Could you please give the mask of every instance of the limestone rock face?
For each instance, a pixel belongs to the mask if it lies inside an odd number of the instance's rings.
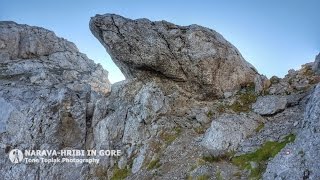
[[[252,105],[253,111],[261,115],[271,115],[284,110],[286,107],[287,103],[287,99],[286,97],[270,95],[268,96],[262,96],[258,98],[256,102]]]
[[[201,98],[220,97],[226,92],[237,90],[242,86],[254,81],[255,76],[257,73],[253,67],[247,62],[243,58],[237,49],[227,41],[218,33],[210,29],[196,25],[184,26],[180,26],[164,21],[159,21],[153,22],[147,19],[142,19],[132,20],[117,15],[109,14],[97,15],[90,20],[90,28],[93,33],[104,46],[115,62],[127,78],[137,78],[141,80],[147,80],[157,77],[170,80],[186,91]]]
[[[89,173],[85,173],[88,164],[41,164],[37,163],[27,165],[23,163],[15,164],[11,163],[8,158],[8,152],[14,148],[22,150],[43,149],[51,150],[70,149],[88,149],[88,139],[93,113],[94,105],[97,99],[110,93],[110,84],[107,76],[108,72],[78,51],[74,44],[64,39],[58,37],[51,31],[41,28],[17,24],[13,22],[0,22],[0,145],[0,156],[5,158],[0,159],[0,179],[77,179],[86,178]]]
[[[320,179],[320,166],[319,162],[320,154],[319,147],[320,149],[320,135],[319,131],[320,125],[320,84],[318,84],[315,89],[311,96],[306,108],[304,116],[304,121],[297,135],[295,142],[286,146],[268,165],[266,172],[264,174],[264,179]]]
[[[110,84],[108,78],[108,72],[103,69],[101,65],[97,65],[91,60],[87,58],[85,54],[80,53],[75,45],[68,41],[58,37],[52,32],[42,28],[24,25],[20,25],[13,22],[0,22],[0,37],[1,45],[0,49],[1,71],[1,77],[8,76],[15,80],[19,80],[36,85],[49,86],[56,86],[62,82],[68,82],[70,88],[77,89],[79,85],[90,84],[91,88],[104,94],[108,94],[110,91]]]
[[[13,164],[6,158],[0,158],[0,179],[191,179],[238,179],[259,178],[264,171],[266,162],[259,162],[254,159],[247,162],[245,169],[234,164],[229,152],[237,156],[254,152],[269,141],[280,141],[289,134],[297,134],[297,140],[285,148],[274,159],[266,157],[270,161],[264,177],[268,179],[275,177],[290,177],[287,179],[301,179],[305,177],[319,179],[318,154],[319,144],[318,139],[319,101],[319,85],[313,90],[320,78],[313,70],[314,63],[305,64],[299,71],[290,70],[286,78],[268,78],[255,72],[254,68],[243,59],[238,51],[220,35],[212,30],[196,25],[182,27],[164,21],[154,22],[145,19],[131,20],[115,15],[105,15],[93,17],[90,23],[91,30],[104,46],[126,76],[127,80],[110,85],[106,71],[78,51],[74,44],[56,36],[50,31],[40,28],[17,24],[13,22],[0,22],[0,157],[7,157],[10,150],[15,148],[23,150],[28,149],[54,150],[67,149],[121,150],[121,157],[95,157],[100,160],[99,164],[76,163],[58,163],[54,164],[38,163],[29,164],[21,163]],[[293,149],[294,158],[301,154],[302,161],[288,158],[282,153]],[[291,173],[291,169],[297,170],[297,174]]]
[[[240,143],[247,137],[253,133],[259,124],[259,118],[256,116],[241,114],[243,115],[229,114],[225,114],[212,121],[211,126],[206,132],[202,141],[202,144],[210,150],[211,150],[213,154],[218,155],[226,153],[226,152],[235,151]]]

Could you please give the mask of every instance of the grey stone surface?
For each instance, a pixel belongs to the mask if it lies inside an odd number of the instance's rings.
[[[259,124],[259,117],[251,114],[247,115],[248,114],[235,115],[237,114],[225,114],[217,118],[212,120],[211,126],[205,133],[201,144],[208,149],[215,155],[219,155],[228,152],[235,151],[240,143],[255,131]]]
[[[210,29],[196,25],[184,26],[180,26],[164,21],[158,21],[154,22],[144,19],[131,20],[118,15],[110,14],[97,15],[90,20],[90,29],[97,38],[104,46],[114,61],[127,78],[136,78],[143,80],[158,77],[167,79],[171,82],[176,84],[183,89],[193,94],[193,96],[203,99],[207,98],[222,97],[224,92],[234,91],[240,88],[241,86],[254,81],[254,78],[257,73],[253,66],[244,60],[237,49],[227,41],[218,33]]]
[[[0,22],[0,157],[7,157],[10,149],[115,149],[123,151],[121,157],[100,157],[100,164],[11,164],[7,158],[0,158],[0,179],[111,179],[119,169],[129,172],[127,179],[176,179],[197,178],[202,175],[208,175],[212,179],[219,177],[226,179],[248,179],[248,172],[237,167],[226,158],[216,162],[208,162],[203,159],[208,155],[223,154],[230,151],[240,154],[254,151],[267,141],[278,141],[288,134],[299,132],[296,142],[303,151],[303,167],[297,159],[285,161],[296,163],[297,175],[289,176],[276,170],[287,170],[285,165],[278,168],[277,158],[282,159],[282,153],[292,149],[292,154],[296,153],[295,148],[285,149],[269,164],[265,177],[300,177],[301,173],[314,179],[318,178],[317,152],[319,144],[317,135],[319,114],[318,109],[319,85],[310,99],[303,119],[303,114],[310,91],[319,78],[310,67],[314,64],[307,64],[297,71],[291,70],[287,76],[272,83],[264,76],[257,73],[252,66],[243,59],[237,49],[215,31],[197,25],[179,26],[164,21],[152,22],[146,19],[131,20],[115,15],[98,15],[91,20],[90,27],[94,34],[106,48],[119,68],[126,74],[127,80],[110,85],[107,77],[108,73],[79,51],[73,43],[55,36],[53,32],[40,28],[17,24],[13,22]],[[230,106],[238,97],[240,87],[242,94],[244,88],[255,83],[256,95],[266,93],[279,95],[259,97],[254,109],[260,110],[267,115],[262,117],[252,112],[234,114]],[[307,150],[307,143],[311,148]]]
[[[0,128],[0,156],[5,158],[0,159],[0,179],[86,179],[90,173],[86,164],[63,163],[59,164],[12,164],[8,158],[8,151],[15,148],[20,149],[39,149],[58,150],[66,148],[79,149],[86,149],[92,114],[93,105],[97,98],[107,95],[110,91],[110,84],[107,77],[108,73],[101,66],[96,64],[78,51],[74,44],[57,36],[51,31],[41,28],[17,24],[13,22],[0,22]]]
[[[315,89],[310,98],[307,105],[304,115],[304,121],[301,128],[298,132],[296,139],[293,143],[289,144],[272,160],[268,164],[267,169],[263,177],[265,179],[320,179],[320,163],[319,165],[320,157],[320,135],[319,131],[320,125],[319,120],[320,122],[320,84]]]
[[[282,96],[268,95],[269,96],[264,96],[258,97],[257,101],[252,105],[252,107],[253,111],[261,115],[272,115],[278,112],[282,111],[286,108],[287,102],[287,98]]]

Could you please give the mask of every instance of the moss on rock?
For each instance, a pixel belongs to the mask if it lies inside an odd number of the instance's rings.
[[[250,179],[260,179],[262,175],[262,174],[265,170],[266,166],[266,162],[271,158],[275,157],[286,145],[287,144],[292,142],[296,139],[294,134],[289,134],[291,135],[286,136],[282,142],[277,142],[269,141],[262,145],[259,149],[254,152],[237,156],[233,158],[232,159],[232,163],[238,166],[242,169],[245,169],[250,170]],[[251,165],[256,163],[256,166]]]

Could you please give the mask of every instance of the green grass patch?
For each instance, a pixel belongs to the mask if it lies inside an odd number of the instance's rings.
[[[260,123],[256,129],[255,128],[255,132],[257,132],[257,133],[261,131],[261,129],[265,128],[264,127],[264,123]]]
[[[202,157],[202,161],[203,160],[206,162],[212,163],[217,162],[224,161],[228,161],[234,156],[234,152],[227,152],[227,153],[217,156],[207,155]]]
[[[201,175],[197,177],[197,180],[209,180],[210,178],[210,176],[208,175]]]
[[[115,171],[114,169],[113,176],[112,175],[111,180],[121,180],[126,179],[126,178],[130,173],[130,169],[119,169],[116,165]]]
[[[277,142],[269,141],[262,145],[263,146],[254,152],[247,154],[242,155],[232,158],[232,163],[238,166],[242,169],[244,169],[251,170],[250,177],[250,179],[260,179],[266,167],[266,162],[270,159],[268,158],[272,158],[280,152],[286,145],[287,144],[292,142],[296,139],[294,134],[289,134],[291,135],[286,136],[282,142]],[[252,167],[250,162],[256,163],[258,167]]]
[[[150,162],[147,167],[147,170],[150,170],[159,168],[161,165],[160,160],[158,157],[157,159],[150,161]]]
[[[213,116],[213,112],[212,111],[208,111],[207,116],[210,120]]]
[[[223,180],[223,178],[221,174],[221,171],[218,169],[215,175],[216,180]]]
[[[256,102],[257,98],[257,95],[253,92],[250,91],[250,92],[241,93],[238,98],[233,104],[228,107],[235,112],[239,113],[240,112],[247,112],[251,111],[251,107],[252,103]]]

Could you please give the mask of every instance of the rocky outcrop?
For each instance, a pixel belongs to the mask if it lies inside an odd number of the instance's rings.
[[[261,120],[258,116],[252,115],[240,114],[242,115],[230,114],[225,114],[211,122],[211,126],[206,132],[203,137],[202,144],[212,152],[212,154],[217,155],[225,154],[227,152],[231,152],[236,150],[241,142],[249,136],[254,133],[259,124]]]
[[[261,115],[272,115],[278,112],[282,111],[286,108],[287,102],[287,101],[286,97],[280,97],[272,95],[268,95],[270,96],[263,96],[259,97],[255,103],[252,106],[253,111]]]
[[[305,111],[304,116],[304,121],[299,131],[295,142],[286,146],[274,159],[269,162],[266,172],[264,174],[264,179],[320,179],[320,170],[319,160],[320,154],[319,150],[320,146],[320,135],[319,131],[320,111],[320,83],[315,89],[310,98]]]
[[[106,95],[110,92],[110,84],[107,77],[108,72],[78,51],[74,44],[64,39],[58,37],[52,32],[42,28],[17,24],[13,22],[0,22],[0,128],[0,156],[5,158],[0,159],[0,179],[79,179],[87,177],[87,173],[72,173],[77,171],[86,170],[87,164],[76,165],[72,164],[42,164],[36,163],[27,165],[23,163],[17,164],[11,163],[7,157],[8,153],[11,149],[49,149],[53,150],[66,149],[89,149],[88,135],[91,130],[91,126],[94,106],[97,99]]]
[[[203,99],[222,97],[224,92],[233,92],[241,87],[253,82],[257,72],[249,63],[245,61],[237,49],[227,41],[219,34],[213,30],[196,25],[184,26],[180,26],[164,21],[153,22],[146,19],[131,20],[114,14],[107,14],[94,16],[90,22],[90,29],[103,45],[111,56],[113,60],[128,79],[137,78],[142,81],[149,81],[157,77],[163,79],[167,79],[166,85],[173,83],[183,90],[198,98]]]
[[[27,164],[23,163],[13,164],[6,158],[0,158],[0,179],[171,179],[237,179],[260,178],[268,165],[264,178],[280,177],[303,177],[318,178],[317,151],[319,145],[317,131],[319,86],[313,90],[320,79],[313,68],[316,63],[307,64],[297,71],[292,70],[283,78],[273,77],[269,79],[257,73],[252,66],[245,61],[234,47],[215,31],[197,25],[179,26],[164,21],[152,22],[146,19],[131,20],[117,15],[106,14],[93,17],[89,26],[94,34],[106,48],[115,62],[126,76],[127,80],[110,85],[106,71],[78,51],[74,44],[56,36],[50,31],[37,27],[17,24],[13,22],[0,22],[0,156],[7,157],[10,149],[93,149],[97,150],[116,149],[122,152],[121,157],[99,157],[99,164],[79,163],[59,163],[51,164],[41,163]],[[287,154],[294,154],[299,146],[303,152],[303,164],[297,159],[287,160]],[[290,176],[287,162],[295,163],[297,171]],[[297,140],[285,147],[286,143],[292,142],[297,133]],[[310,149],[306,148],[308,143],[312,145]],[[282,167],[279,161],[286,161]]]

